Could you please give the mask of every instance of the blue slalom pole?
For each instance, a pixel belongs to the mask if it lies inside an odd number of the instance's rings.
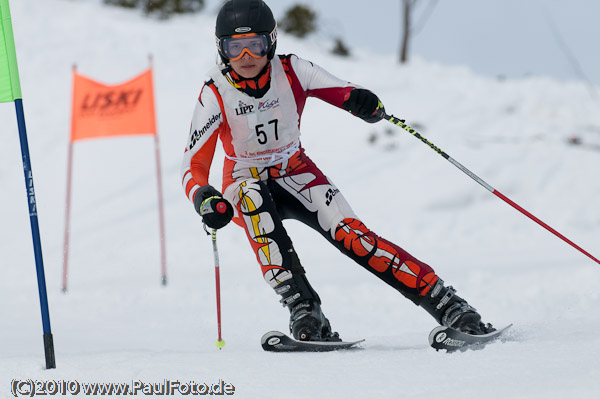
[[[32,235],[36,268],[43,328],[43,336],[46,365],[46,369],[56,368],[54,348],[50,322],[48,302],[42,253],[41,243],[37,213],[37,207],[31,166],[22,99],[14,99],[21,147],[26,188],[27,194]]]

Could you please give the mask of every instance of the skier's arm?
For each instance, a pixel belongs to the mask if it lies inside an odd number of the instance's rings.
[[[183,188],[196,210],[202,217],[204,223],[210,228],[217,229],[221,228],[228,224],[233,215],[233,208],[227,201],[222,198],[222,194],[208,183],[209,174],[218,136],[223,124],[223,117],[219,102],[214,92],[205,85],[202,90],[195,108],[187,144],[183,159],[181,171]]]
[[[209,173],[216,146],[217,138],[222,125],[223,119],[217,98],[213,91],[209,87],[205,85],[201,92],[195,107],[186,148],[182,162],[181,173],[183,187],[187,196],[192,203],[199,188],[208,184]]]
[[[370,123],[378,122],[382,118],[376,114],[376,110],[384,107],[380,103],[379,98],[369,90],[365,89],[346,81],[341,80],[314,63],[301,59],[293,55],[290,58],[291,65],[297,76],[300,83],[308,96],[316,97],[337,107],[350,112],[354,115]]]
[[[351,91],[357,86],[336,77],[317,65],[309,61],[300,58],[294,55],[290,55],[290,60],[292,68],[296,75],[303,89],[309,97],[315,97],[327,102],[339,108],[343,108],[343,103]]]

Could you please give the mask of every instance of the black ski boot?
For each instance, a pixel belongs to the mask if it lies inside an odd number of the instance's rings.
[[[311,300],[306,300],[297,304],[291,309],[290,322],[290,330],[294,338],[301,341],[341,341],[337,332],[332,332],[329,320],[323,315],[319,302]]]
[[[481,322],[481,317],[475,308],[471,306],[463,299],[456,295],[456,291],[452,286],[444,287],[443,280],[439,279],[429,295],[425,297],[420,305],[438,321],[442,325],[467,333],[475,335],[480,335],[489,333],[495,330],[491,324],[485,324]]]
[[[290,331],[294,338],[301,341],[341,341],[337,332],[332,332],[329,320],[326,318],[321,310],[321,301],[317,294],[311,286],[303,273],[295,273],[292,277],[278,284],[275,288],[276,293],[282,296],[281,302],[283,306],[287,306],[290,311]]]

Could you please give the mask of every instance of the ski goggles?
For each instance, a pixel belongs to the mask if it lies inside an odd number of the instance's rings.
[[[249,33],[251,34],[241,34],[223,38],[219,40],[219,46],[223,54],[231,61],[236,61],[242,58],[246,53],[255,58],[260,58],[267,55],[271,47],[269,36],[264,34]]]

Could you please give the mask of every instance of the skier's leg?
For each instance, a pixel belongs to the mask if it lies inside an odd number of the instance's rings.
[[[307,156],[303,155],[304,166],[268,182],[271,194],[280,205],[279,212],[283,218],[294,218],[308,225],[320,233],[341,251],[414,302],[418,305],[439,279],[430,266],[418,260],[396,245],[378,236],[367,228],[358,218],[339,190],[318,168]]]
[[[290,309],[290,331],[296,339],[307,340],[339,340],[339,336],[331,331],[329,322],[322,313],[320,306],[321,302],[319,297],[306,278],[304,270],[293,247],[291,240],[282,224],[281,219],[268,187],[264,182],[252,178],[248,178],[237,182],[225,191],[225,196],[235,207],[239,216],[237,222],[245,228],[250,243],[261,267],[263,275],[266,281],[278,294],[282,296],[281,303]]]
[[[293,218],[303,222],[319,232],[342,252],[405,296],[416,304],[421,306],[441,324],[471,332],[479,333],[486,332],[486,327],[481,323],[479,314],[461,298],[456,295],[453,287],[444,287],[443,282],[429,265],[417,259],[395,244],[377,235],[358,219],[340,192],[307,156],[303,155],[305,166],[269,182],[270,190],[277,203],[286,205],[279,212],[285,218]]]
[[[431,267],[415,258],[395,244],[380,237],[366,227],[360,220],[353,218],[341,220],[335,229],[335,245],[343,252],[403,294],[417,305],[419,305],[435,318],[438,323],[470,333],[481,334],[489,332],[493,330],[492,326],[481,323],[481,317],[476,310],[463,299],[457,295],[453,287],[445,287],[442,279],[438,277]]]

